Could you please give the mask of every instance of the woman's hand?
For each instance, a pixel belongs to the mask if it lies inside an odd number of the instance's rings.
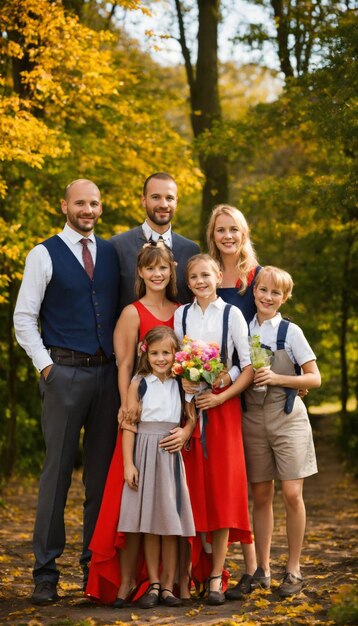
[[[121,405],[118,411],[118,412],[117,418],[119,426],[121,426],[122,422],[126,420],[126,417],[127,409],[125,406]]]
[[[188,436],[184,429],[180,427],[176,427],[169,431],[171,434],[162,439],[159,444],[160,448],[171,453],[180,451],[185,444],[188,438]]]
[[[232,381],[230,376],[228,372],[221,372],[214,380],[212,384],[213,388],[217,389],[225,387],[232,384]]]
[[[134,402],[136,403],[131,403],[128,407],[125,416],[125,421],[129,424],[133,425],[137,423],[139,421],[140,415],[140,406],[139,402]]]
[[[138,489],[138,472],[134,464],[129,464],[124,466],[124,479],[125,481],[131,489],[136,490]]]
[[[202,393],[195,398],[195,404],[198,410],[205,410],[221,405],[223,401],[221,398],[221,394],[214,395],[211,391],[207,391]]]

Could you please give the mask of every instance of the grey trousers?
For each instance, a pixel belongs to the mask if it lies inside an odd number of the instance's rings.
[[[117,417],[119,402],[116,365],[114,361],[98,367],[73,367],[54,364],[46,381],[41,375],[39,386],[43,405],[42,412],[42,429],[46,447],[46,455],[40,479],[37,511],[33,541],[35,560],[33,575],[36,583],[47,581],[57,583],[59,575],[55,560],[62,554],[65,547],[65,533],[64,512],[75,460],[78,449],[81,428],[84,427],[83,451],[83,481],[85,489],[85,497],[83,513],[83,547],[80,562],[85,572],[91,556],[88,548],[95,526],[100,506],[107,473],[115,445],[117,433]]]

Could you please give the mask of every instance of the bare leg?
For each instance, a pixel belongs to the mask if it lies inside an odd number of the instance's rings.
[[[185,538],[179,538],[179,578],[180,598],[185,599],[190,598],[190,589],[189,587],[191,575],[191,547],[189,541]]]
[[[229,529],[225,528],[226,529],[220,529],[213,531],[212,548],[213,565],[212,570],[210,576],[217,576],[221,575],[224,568],[227,551],[227,546],[229,533]],[[221,579],[217,578],[216,580],[212,580],[210,584],[210,591],[220,591]]]
[[[172,591],[178,562],[178,549],[179,545],[177,536],[162,536],[162,560],[161,587],[163,589],[168,589]],[[163,598],[171,594],[164,591]]]
[[[273,529],[273,511],[274,481],[265,481],[267,482],[255,483],[252,484],[253,503],[253,522],[257,560],[258,566],[264,570],[265,576],[270,575],[270,552]]]
[[[136,533],[126,533],[126,544],[125,549],[120,550],[119,559],[120,557],[121,577],[121,584],[118,591],[118,597],[124,599],[126,598],[128,594],[135,584],[135,578],[139,547],[140,547],[141,535]]]
[[[149,581],[151,584],[159,581],[159,574],[160,552],[160,535],[148,534],[148,533],[144,535],[144,550],[149,579]],[[160,591],[155,590],[156,593]]]
[[[286,528],[288,543],[288,553],[287,571],[295,575],[300,577],[300,558],[305,531],[306,517],[305,507],[303,499],[303,479],[282,481],[282,488],[283,498],[286,510]]]
[[[241,547],[245,564],[245,574],[253,575],[257,567],[255,544],[253,543],[249,544],[241,543]]]

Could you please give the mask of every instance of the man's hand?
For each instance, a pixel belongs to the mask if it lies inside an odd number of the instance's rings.
[[[51,365],[46,366],[41,372],[44,378],[44,380],[46,380],[53,366],[53,364],[49,364]]]

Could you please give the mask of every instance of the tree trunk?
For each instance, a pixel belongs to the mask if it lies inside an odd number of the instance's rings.
[[[341,295],[341,315],[340,338],[340,354],[341,376],[341,398],[342,412],[343,418],[347,413],[347,405],[349,397],[349,381],[348,362],[346,350],[347,344],[347,339],[348,325],[350,306],[350,289],[352,288],[352,284],[348,277],[351,275],[351,253],[354,241],[354,237],[348,237],[347,246],[343,266],[342,286]]]
[[[214,124],[222,121],[218,81],[218,32],[220,0],[198,0],[198,52],[195,72],[191,62],[189,50],[186,43],[185,31],[180,0],[175,0],[179,29],[179,38],[185,65],[190,94],[191,112],[191,122],[194,136],[197,140],[202,134],[211,130]],[[206,227],[212,209],[215,204],[228,201],[228,169],[225,157],[208,155],[199,148],[199,163],[205,178],[202,196],[201,225],[200,240],[202,247],[206,248],[206,239],[205,235]]]
[[[8,402],[5,404],[9,409],[9,414],[5,420],[3,443],[0,459],[0,475],[8,477],[12,474],[16,458],[16,439],[17,417],[17,396],[16,391],[17,369],[17,365],[15,353],[13,331],[13,314],[15,295],[14,283],[11,283],[9,290],[9,302],[7,305],[7,320],[6,329],[7,333],[8,365],[6,373]]]
[[[293,77],[293,70],[290,59],[290,54],[288,44],[289,22],[289,5],[286,14],[284,8],[284,0],[271,0],[271,4],[273,8],[277,33],[278,53],[281,71],[283,72],[286,78]]]

